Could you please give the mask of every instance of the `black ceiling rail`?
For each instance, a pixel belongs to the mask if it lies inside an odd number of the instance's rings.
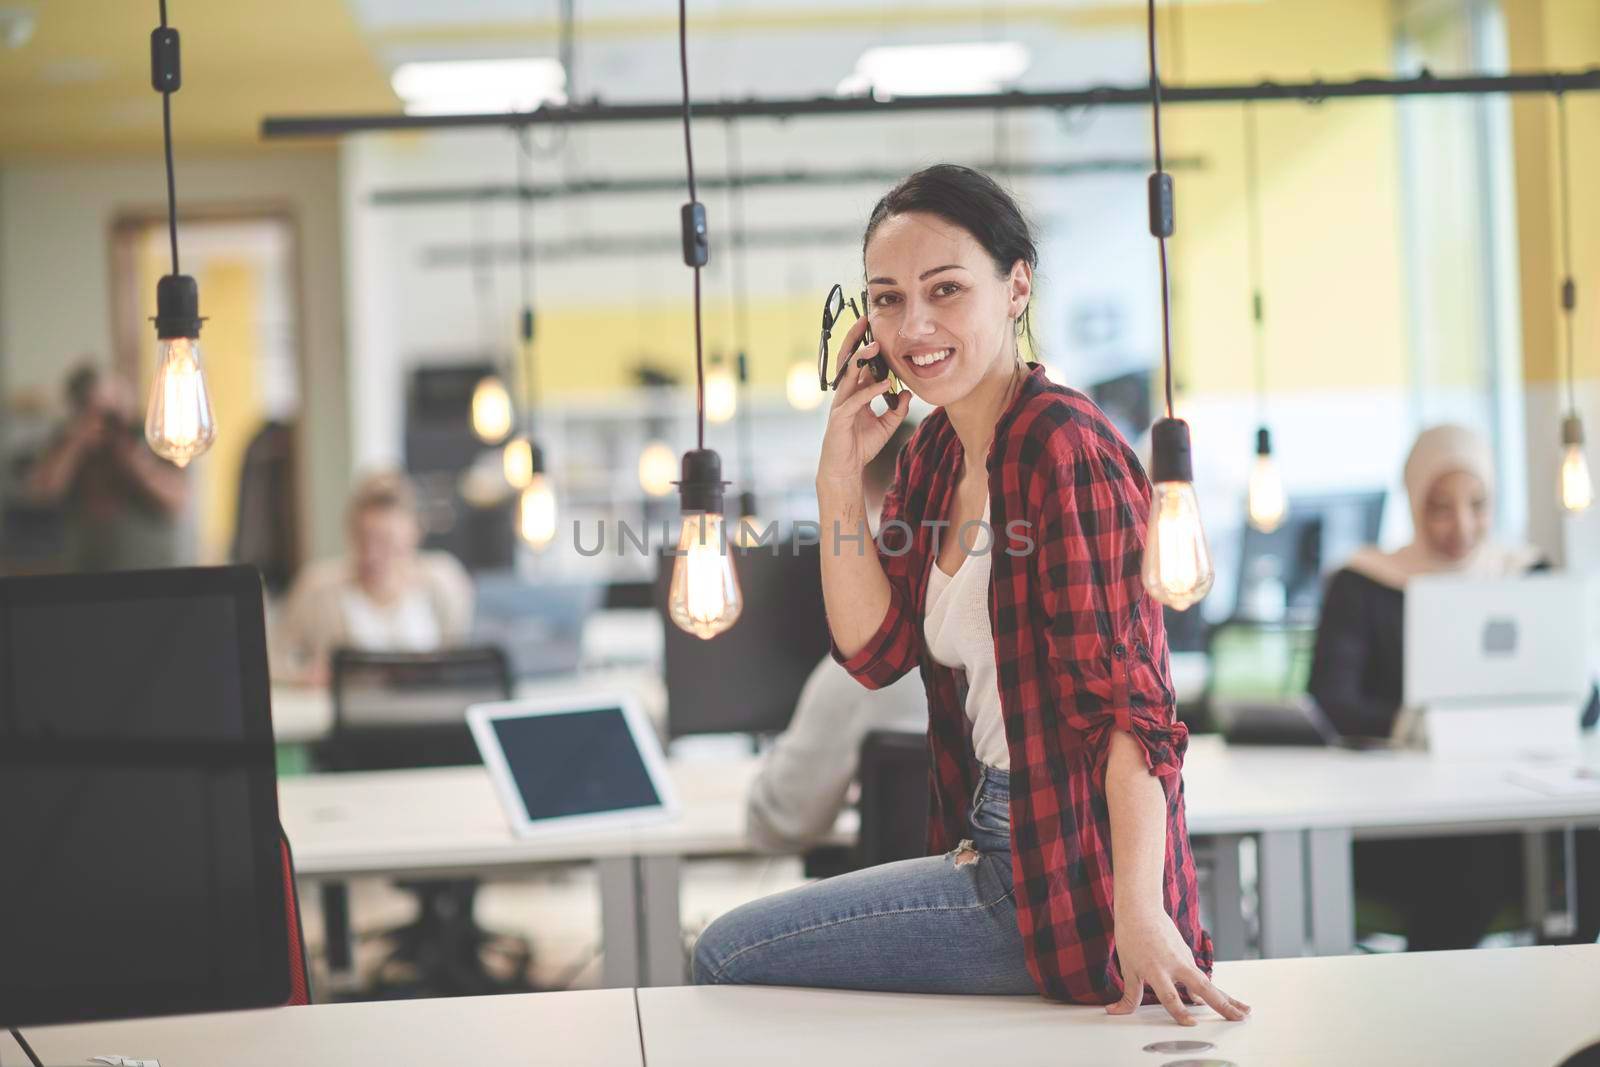
[[[904,168],[861,168],[822,171],[795,168],[742,174],[739,182],[744,189],[796,186],[827,187],[891,183],[905,177]],[[680,191],[682,176],[643,176],[618,178],[589,178],[527,186],[528,200],[549,200],[587,196],[643,194]],[[1067,178],[1106,173],[1146,173],[1149,159],[1105,157],[1066,161],[973,163],[974,167],[995,175],[1017,177],[1056,177]],[[491,200],[516,200],[523,192],[513,184],[485,184],[472,186],[404,187],[374,191],[368,201],[376,206],[420,206]],[[1172,169],[1195,170],[1206,167],[1205,157],[1189,156],[1170,161]],[[731,181],[726,175],[697,178],[697,185],[712,189],[726,189]]]
[[[1600,91],[1600,66],[1583,71],[1437,77],[1426,71],[1409,79],[1372,77],[1340,81],[1319,80],[1161,87],[1162,103],[1181,104],[1279,100],[1313,103],[1346,98]],[[947,112],[1149,105],[1153,98],[1149,84],[1048,91],[1012,91],[992,94],[913,96],[879,99],[869,96],[703,101],[693,104],[694,115],[704,118],[768,118],[825,117],[943,111]],[[682,121],[682,103],[607,103],[596,100],[519,112],[442,115],[381,114],[310,116],[268,116],[262,120],[261,135],[268,139],[329,136],[365,132]]]
[[[601,258],[647,254],[676,254],[682,250],[678,231],[659,233],[623,233],[554,240],[537,243],[530,254],[540,263],[585,258]],[[844,226],[820,227],[812,226],[754,228],[747,230],[742,240],[746,247],[798,247],[859,246],[863,229],[858,223]],[[500,242],[460,242],[423,247],[418,258],[422,269],[454,268],[472,264],[477,258],[489,263],[514,261],[521,253],[521,247],[514,239]],[[1060,221],[1056,215],[1043,215],[1032,219],[1043,230]]]

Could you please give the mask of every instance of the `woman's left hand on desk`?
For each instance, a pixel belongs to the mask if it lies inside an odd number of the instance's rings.
[[[1114,928],[1117,960],[1125,991],[1122,999],[1106,1009],[1112,1015],[1130,1014],[1142,1003],[1144,987],[1148,985],[1175,1020],[1185,1026],[1195,1025],[1196,1021],[1184,1005],[1176,987],[1181,984],[1192,998],[1206,1002],[1223,1018],[1240,1022],[1250,1013],[1250,1006],[1223,993],[1195,964],[1193,953],[1169,916],[1163,910],[1150,913],[1119,916]]]

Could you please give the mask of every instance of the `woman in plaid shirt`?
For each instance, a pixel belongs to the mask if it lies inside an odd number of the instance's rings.
[[[1184,994],[1236,1021],[1249,1011],[1210,982],[1212,943],[1199,922],[1196,878],[1185,823],[1181,768],[1188,732],[1175,718],[1162,616],[1139,580],[1151,486],[1130,447],[1093,403],[1020,360],[1037,250],[1015,202],[985,174],[942,164],[910,176],[876,204],[863,241],[870,310],[839,345],[849,359],[882,355],[916,395],[935,407],[902,453],[876,541],[866,534],[861,471],[907,414],[908,396],[878,415],[867,405],[890,388],[863,368],[845,376],[834,398],[816,475],[822,531],[822,578],[835,656],[864,686],[879,688],[916,668],[927,689],[932,766],[929,856],[829,879],[747,905],[712,923],[695,947],[695,980],[943,993],[1028,993],[1131,1013],[1148,989],[1180,1023],[1193,1024]],[[877,341],[854,351],[869,322]]]

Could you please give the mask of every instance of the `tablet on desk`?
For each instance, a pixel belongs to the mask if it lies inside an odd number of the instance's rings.
[[[609,692],[474,705],[466,712],[472,734],[515,832],[522,837],[628,827],[672,819],[679,810],[657,738],[633,695]]]

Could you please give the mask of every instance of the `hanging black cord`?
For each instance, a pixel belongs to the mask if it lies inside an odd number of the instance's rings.
[[[688,72],[686,0],[679,0],[679,43],[682,90],[682,110],[689,199],[691,203],[698,201],[692,144],[690,97]],[[694,302],[697,414],[697,449],[704,450],[705,393],[703,362],[701,268],[696,265],[693,269],[694,279]]]
[[[1165,236],[1158,234],[1162,311],[1163,359],[1165,379],[1165,398],[1167,417],[1174,418],[1173,379],[1170,314],[1169,271]],[[1161,119],[1161,86],[1158,69],[1157,52],[1155,0],[1147,0],[1147,30],[1150,84],[1153,100],[1154,161],[1158,175],[1164,172]]]
[[[531,317],[534,305],[533,214],[530,160],[529,131],[525,125],[516,131],[519,149],[517,153],[518,193],[519,275],[523,307],[522,335],[527,348],[522,363],[526,379],[523,390],[526,408],[526,417],[531,421],[537,397]]]
[[[42,1063],[18,1029],[10,1028],[9,1032],[13,1038],[27,1057],[32,1067],[43,1067]]]
[[[730,275],[734,308],[737,386],[738,392],[740,459],[741,472],[746,488],[752,491],[754,482],[748,371],[749,334],[747,278],[745,272],[745,238],[743,204],[742,161],[737,120],[728,119],[725,126],[727,142],[729,207],[732,259]]]
[[[747,352],[749,343],[748,299],[747,280],[745,270],[745,242],[741,152],[736,120],[729,119],[726,124],[729,177],[728,181],[732,260],[730,275],[735,316],[735,344],[739,352]]]
[[[1576,299],[1576,288],[1572,260],[1573,233],[1571,219],[1569,128],[1565,94],[1557,93],[1559,162],[1560,166],[1561,226],[1563,237],[1563,265],[1562,302],[1567,358],[1567,379],[1569,412],[1575,414],[1577,410],[1575,378],[1575,352],[1574,319]]]
[[[1244,104],[1245,169],[1247,209],[1248,255],[1252,294],[1252,314],[1254,337],[1255,381],[1259,416],[1264,423],[1265,412],[1266,374],[1264,327],[1263,267],[1257,118],[1254,102]]]
[[[170,91],[162,91],[162,97],[165,163],[169,219],[169,232],[173,275],[180,275],[176,213],[175,181],[171,122]],[[166,0],[159,0],[160,18],[160,28],[164,30],[168,28]]]

